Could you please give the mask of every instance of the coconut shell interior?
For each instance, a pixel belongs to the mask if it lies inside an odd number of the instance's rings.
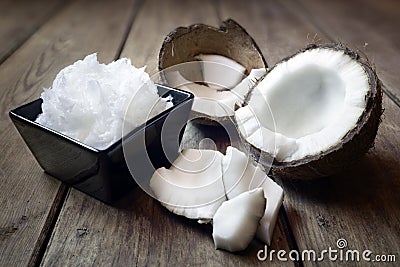
[[[274,160],[271,167],[271,158],[268,154],[261,151],[242,138],[247,150],[254,160],[258,161],[266,170],[270,169],[270,174],[275,177],[279,178],[306,179],[328,176],[344,170],[351,165],[355,163],[373,146],[383,111],[382,106],[382,94],[381,83],[376,74],[374,67],[367,59],[362,57],[357,53],[342,45],[338,44],[327,44],[323,45],[310,45],[296,54],[285,59],[281,62],[288,61],[291,57],[308,50],[318,48],[327,48],[343,52],[361,65],[368,76],[370,89],[369,93],[366,97],[366,107],[354,128],[347,133],[336,145],[317,155],[308,156],[302,159],[289,162],[279,162]]]
[[[248,75],[252,69],[263,68],[267,68],[267,64],[259,48],[252,37],[247,33],[245,29],[232,19],[228,19],[222,22],[222,26],[218,28],[203,24],[196,24],[186,27],[178,27],[166,36],[162,45],[159,55],[159,70],[161,71],[178,64],[186,62],[196,61],[195,55],[203,54],[215,54],[224,56],[234,60],[246,68],[246,75]],[[221,125],[216,122],[224,122],[229,121],[230,117],[220,117],[222,118],[213,117],[203,114],[194,113],[196,119],[195,122],[208,125]],[[198,81],[203,78],[191,76]]]
[[[259,48],[251,36],[247,33],[245,29],[232,19],[229,19],[222,22],[222,26],[218,28],[202,24],[196,24],[186,27],[178,27],[167,35],[162,45],[159,55],[159,70],[163,70],[174,65],[186,62],[195,61],[195,56],[201,54],[218,54],[232,59],[245,67],[247,75],[252,69],[259,68],[266,68],[267,64]]]

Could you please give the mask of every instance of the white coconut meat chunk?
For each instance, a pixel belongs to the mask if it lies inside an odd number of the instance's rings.
[[[366,106],[366,96],[369,90],[368,77],[361,65],[343,52],[326,48],[317,48],[300,53],[289,59],[276,65],[264,78],[253,91],[247,106],[239,109],[235,114],[241,134],[253,146],[274,156],[279,162],[288,162],[301,159],[307,156],[316,155],[336,145],[356,124]]]
[[[215,54],[200,54],[194,57],[201,61],[202,65],[203,81],[207,83],[209,87],[217,89],[227,88],[228,89],[235,87],[239,82],[243,80],[246,68],[234,60],[224,56]]]
[[[242,106],[244,99],[255,84],[266,72],[266,69],[262,68],[260,69],[253,69],[247,77],[246,77],[237,85],[233,89],[225,91],[219,91],[214,88],[211,88],[207,86],[195,83],[184,78],[179,71],[166,71],[165,76],[169,85],[176,88],[193,93],[195,97],[192,110],[212,117],[220,117],[233,116],[234,114],[235,106]]]
[[[249,75],[244,78],[241,82],[231,89],[231,91],[240,96],[244,98],[254,86],[259,79],[260,79],[266,74],[267,70],[264,68],[261,68],[257,69],[253,69],[251,70]]]
[[[258,229],[257,227],[256,237],[261,241],[269,245],[271,244],[272,239],[278,216],[280,208],[283,202],[284,194],[282,187],[280,186],[270,178],[266,176],[265,171],[264,173],[260,167],[256,167],[254,171],[254,175],[253,180],[258,181],[263,179],[263,183],[259,186],[264,190],[264,195],[267,199],[267,203],[265,211],[263,217],[260,219]],[[252,188],[252,183],[249,187]]]
[[[262,184],[263,180],[259,181],[253,180],[255,166],[251,162],[251,161],[244,153],[233,147],[229,146],[226,150],[226,154],[222,160],[222,174],[227,199],[231,199],[235,197],[244,192],[248,191],[257,187]],[[265,179],[266,176],[261,179]]]
[[[192,110],[199,113],[205,114],[211,117],[217,117],[234,116],[234,108],[236,104],[240,104],[243,100],[243,96],[238,95],[229,91],[219,91],[213,88],[186,80],[178,71],[165,72],[166,79],[169,85],[185,91],[188,91],[194,94],[195,98],[193,103]]]
[[[262,188],[258,188],[251,191],[244,192],[236,197],[223,203],[216,213],[213,219],[213,233],[212,233],[216,250],[217,249],[224,249],[232,252],[239,251],[246,249],[247,247],[253,239],[257,229],[260,218],[263,216],[266,202]]]
[[[213,218],[214,214],[218,208],[226,199],[222,178],[221,162],[223,154],[217,151],[211,150],[184,149],[169,169],[163,168],[157,169],[150,180],[150,186],[155,196],[160,203],[173,213],[193,219],[209,220]]]
[[[267,176],[263,170],[257,166],[255,166],[246,154],[233,147],[229,146],[226,151],[226,155],[222,159],[223,178],[227,200],[232,199],[244,192],[258,188],[262,188],[264,192],[264,196],[267,200],[264,214],[259,223],[256,236],[261,241],[269,245],[271,242],[279,211],[283,201],[283,190],[280,186]]]

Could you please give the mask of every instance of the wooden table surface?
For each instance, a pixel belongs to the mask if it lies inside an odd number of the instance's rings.
[[[315,266],[359,265],[395,266],[400,264],[400,61],[400,2],[396,0],[319,1],[315,0],[259,1],[253,0],[239,1],[117,0],[37,1],[3,0],[0,4],[0,183],[0,266],[22,266],[29,265],[60,266],[113,265],[117,266],[152,265],[170,266],[193,265],[234,266],[258,265],[279,266],[285,265]],[[397,263],[333,262],[326,259],[318,264],[310,261],[282,262],[275,258],[271,263],[257,260],[257,252],[265,246],[255,240],[247,251],[237,254],[214,249],[211,233],[211,228],[171,214],[139,189],[129,198],[124,200],[125,208],[111,207],[61,183],[43,172],[13,126],[7,114],[10,109],[39,97],[43,87],[49,87],[59,70],[90,53],[97,52],[101,62],[109,62],[120,57],[129,57],[136,66],[147,65],[147,72],[155,73],[158,54],[164,36],[176,27],[200,22],[216,26],[229,17],[235,19],[254,37],[270,66],[313,41],[324,42],[339,41],[364,51],[375,64],[379,76],[384,84],[384,115],[374,147],[359,163],[348,171],[329,178],[305,182],[278,181],[285,190],[285,199],[269,250],[314,250],[319,252],[330,247],[335,248],[339,237],[347,240],[349,249],[370,250],[375,254],[394,254]],[[190,146],[207,137],[214,139],[217,144],[226,144],[226,136],[218,129],[190,124],[185,135],[186,145]]]

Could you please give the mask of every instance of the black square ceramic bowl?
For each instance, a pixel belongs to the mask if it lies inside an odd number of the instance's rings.
[[[136,184],[130,173],[124,157],[123,140],[121,139],[106,149],[100,150],[89,146],[35,122],[38,115],[42,112],[41,108],[42,98],[21,106],[9,112],[10,117],[27,145],[44,171],[65,183],[106,203],[112,204],[133,189]],[[159,95],[164,97],[169,95],[173,97],[173,106],[149,120],[129,133],[129,141],[134,149],[135,158],[141,159],[148,156],[155,168],[168,165],[172,159],[170,154],[167,159],[161,144],[162,129],[167,117],[168,123],[175,122],[179,129],[166,134],[179,135],[179,137],[175,136],[163,137],[169,139],[179,139],[176,145],[176,156],[178,155],[179,145],[193,102],[193,94],[161,85],[157,85]],[[144,143],[144,146],[137,146],[136,143]],[[142,180],[148,177],[141,177]]]

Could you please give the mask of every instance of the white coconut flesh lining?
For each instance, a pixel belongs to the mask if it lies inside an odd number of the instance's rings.
[[[266,74],[266,68],[252,69],[247,77],[244,75],[246,68],[233,60],[219,55],[205,55],[201,54],[195,57],[201,61],[188,62],[181,66],[178,65],[164,71],[168,85],[193,93],[195,97],[192,110],[212,117],[217,118],[234,115],[235,106],[242,106],[245,97],[256,81]],[[201,72],[202,79],[193,81],[187,80],[180,72],[180,68],[184,68],[187,70],[197,70]],[[196,83],[198,82],[206,82],[208,86]],[[228,89],[224,91],[219,91],[219,89]]]
[[[289,162],[320,153],[339,143],[346,133],[353,129],[366,106],[366,96],[369,90],[368,77],[362,66],[341,51],[324,48],[317,48],[298,54],[287,61],[280,63],[267,74],[254,90],[247,106],[238,109],[235,114],[240,132],[249,143],[261,150],[271,154],[280,162]]]

